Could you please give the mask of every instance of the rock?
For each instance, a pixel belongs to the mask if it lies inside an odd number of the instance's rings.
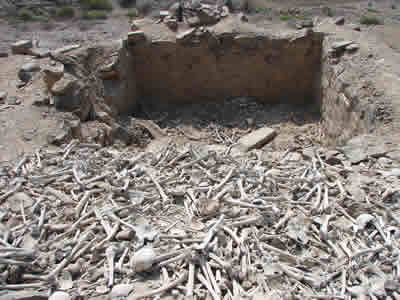
[[[72,137],[76,139],[81,140],[82,138],[81,123],[79,119],[77,120],[70,120],[67,122],[69,127],[71,131]]]
[[[141,43],[145,41],[146,41],[146,37],[144,32],[142,31],[133,31],[128,33],[128,43],[131,44],[136,44]]]
[[[131,268],[135,270],[135,272],[140,272],[148,270],[152,267],[154,259],[156,255],[152,247],[150,246],[146,246],[136,251],[132,258],[131,264]]]
[[[78,96],[79,91],[81,87],[79,80],[70,74],[65,74],[62,78],[55,83],[51,89],[51,92],[54,98],[54,102],[56,109],[71,111],[77,108],[80,104],[80,100]]]
[[[31,62],[23,65],[19,71],[18,74],[19,79],[23,82],[28,82],[31,80],[34,73],[40,71],[40,65],[36,62]]]
[[[8,96],[7,100],[7,104],[10,105],[19,105],[20,103],[20,102],[16,96]]]
[[[167,22],[165,22],[168,27],[169,28],[174,31],[176,31],[178,27],[178,24],[176,19],[174,18],[169,18],[169,19],[165,21]]]
[[[224,18],[228,16],[229,16],[230,11],[228,5],[227,7],[226,5],[222,7],[220,15],[223,19]]]
[[[71,136],[71,131],[65,128],[56,128],[53,133],[48,134],[47,138],[47,142],[52,145],[60,146],[65,143],[66,143],[70,140]]]
[[[21,210],[21,202],[23,206],[25,210],[26,209],[30,207],[34,204],[34,201],[30,196],[23,192],[19,192],[9,197],[7,202],[11,211],[15,213],[19,213]]]
[[[238,143],[241,150],[246,152],[253,149],[262,147],[264,145],[273,139],[277,134],[275,130],[271,128],[267,127],[263,127],[263,128],[258,129],[246,135],[239,139]]]
[[[248,19],[246,15],[242,13],[238,13],[240,14],[238,16],[240,21],[244,22],[248,22]]]
[[[8,93],[6,92],[0,92],[0,102],[5,101],[7,97]]]
[[[346,145],[342,147],[343,152],[348,159],[349,159],[351,163],[356,164],[362,161],[366,160],[370,157],[378,158],[384,155],[389,152],[386,145],[380,141],[376,137],[369,135],[360,135],[349,140]]]
[[[43,292],[25,291],[15,291],[9,290],[4,294],[0,295],[0,300],[48,300],[48,296],[47,293]]]
[[[341,17],[338,17],[333,20],[334,24],[339,25],[344,25],[345,21],[345,20],[344,16],[339,16]]]
[[[33,46],[33,44],[31,40],[20,40],[11,45],[11,50],[13,54],[18,54],[25,55],[30,54],[30,51]]]
[[[199,10],[197,10],[197,17],[198,17],[200,21],[200,25],[213,25],[217,23],[219,21],[220,17],[218,13],[212,9],[207,5],[203,4]]]
[[[34,48],[30,50],[30,54],[38,58],[42,58],[49,57],[50,55],[50,51],[49,49],[41,48]]]
[[[64,66],[62,65],[58,67],[49,66],[45,66],[42,71],[43,75],[43,79],[45,83],[48,90],[51,90],[54,85],[57,81],[61,79],[64,73]]]
[[[70,300],[73,298],[66,292],[61,291],[57,291],[55,292],[47,299],[52,300]]]
[[[112,300],[123,300],[133,291],[134,287],[134,285],[132,284],[116,284],[112,289],[109,295],[109,299]]]
[[[137,22],[133,21],[130,25],[130,29],[131,31],[135,31],[139,30],[139,26],[138,26]]]
[[[35,62],[30,62],[25,64],[21,67],[20,71],[21,70],[27,72],[33,72],[40,71],[41,67],[40,67],[39,63]]]
[[[361,29],[360,25],[356,24],[352,24],[351,23],[350,28],[356,31],[361,31]]]
[[[354,52],[358,50],[359,49],[359,45],[355,43],[353,43],[345,47],[345,50],[349,52]]]
[[[195,31],[195,28],[194,28],[187,30],[178,34],[177,33],[176,40],[179,41],[183,41],[187,39],[190,39],[193,35]]]
[[[37,106],[46,106],[50,105],[50,98],[47,96],[40,98],[35,100],[32,104],[32,105]]]
[[[191,27],[201,26],[200,25],[200,19],[196,16],[194,16],[187,19],[188,26],[189,25]]]
[[[339,42],[336,42],[331,45],[332,49],[337,51],[338,50],[343,50],[349,45],[353,43],[352,41],[343,41]]]
[[[69,45],[62,47],[50,52],[50,56],[52,57],[56,56],[60,54],[66,53],[73,50],[80,48],[82,46],[79,44],[72,44],[70,45]]]

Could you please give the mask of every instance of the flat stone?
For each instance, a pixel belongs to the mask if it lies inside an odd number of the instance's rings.
[[[337,50],[342,50],[344,49],[349,45],[353,43],[353,41],[343,41],[339,42],[336,42],[331,45],[332,49]]]
[[[345,21],[345,20],[344,16],[340,16],[340,17],[335,18],[333,22],[335,23],[333,24],[340,25],[344,25]]]
[[[8,290],[5,294],[0,295],[0,300],[47,300],[48,298],[47,294],[44,292],[38,293],[40,292],[28,291],[12,291]]]
[[[356,137],[355,137],[348,141],[346,145],[342,147],[343,152],[348,159],[349,159],[351,163],[355,164],[365,160],[371,157],[377,158],[385,155],[389,150],[387,146],[381,141],[376,137],[369,135],[361,135]]]
[[[73,44],[69,45],[62,47],[50,52],[50,56],[54,56],[71,51],[81,47],[81,45],[79,44]]]
[[[246,135],[239,139],[238,144],[239,142],[239,148],[244,151],[248,151],[253,149],[262,147],[263,146],[274,138],[277,134],[275,130],[271,128],[267,127],[263,127],[263,128],[258,129]]]
[[[33,44],[31,40],[21,40],[16,42],[11,45],[11,50],[13,54],[20,54],[24,55],[26,54],[30,54],[30,50],[33,46]]]

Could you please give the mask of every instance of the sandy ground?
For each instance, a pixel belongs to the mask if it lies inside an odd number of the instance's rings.
[[[57,114],[49,108],[31,105],[37,100],[45,97],[42,82],[38,76],[27,87],[17,89],[17,71],[26,62],[35,60],[27,56],[10,56],[6,58],[0,58],[0,92],[5,91],[9,95],[17,97],[20,104],[15,106],[0,105],[0,162],[12,161],[21,157],[24,153],[33,151],[46,142],[46,136],[57,124]],[[373,2],[371,7],[366,0],[357,2],[340,0],[330,1],[296,1],[296,6],[305,18],[312,18],[320,22],[325,18],[321,13],[321,6],[328,5],[332,8],[336,15],[345,15],[347,23],[352,22],[356,23],[363,14],[373,14],[384,20],[385,25],[373,27],[363,28],[361,33],[322,23],[321,28],[325,26],[324,31],[343,31],[339,33],[356,41],[361,41],[367,40],[369,45],[373,45],[374,58],[386,72],[377,79],[389,90],[399,89],[390,78],[394,74],[400,75],[400,41],[398,33],[400,29],[400,4],[395,10],[391,7],[397,2],[389,1]],[[10,44],[21,39],[36,39],[40,41],[40,47],[54,49],[65,45],[78,43],[82,45],[121,38],[129,31],[129,20],[121,9],[117,9],[109,19],[102,21],[85,21],[81,19],[77,19],[47,24],[33,23],[10,24],[4,20],[0,21],[0,51],[9,51]],[[280,16],[288,9],[293,7],[294,0],[259,2],[252,0],[255,7],[268,7],[269,11],[265,10],[249,16],[251,22],[255,22],[263,26],[280,23],[284,25],[291,22],[281,21]],[[400,127],[400,98],[395,98],[393,102],[393,122],[386,125],[386,132],[393,131],[393,139],[397,140],[396,132]],[[43,58],[40,63],[48,63]],[[373,12],[368,11],[373,7]],[[399,96],[400,92],[394,91]]]

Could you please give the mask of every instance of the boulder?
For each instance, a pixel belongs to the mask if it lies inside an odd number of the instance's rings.
[[[66,72],[61,79],[55,83],[51,89],[51,93],[53,97],[54,103],[56,109],[65,111],[76,112],[81,120],[87,120],[93,108],[92,103],[93,98],[92,91],[89,86],[84,84],[81,80]]]
[[[24,64],[20,69],[18,73],[18,78],[23,82],[29,82],[32,78],[33,74],[39,71],[40,71],[41,67],[40,66],[37,62],[31,62]]]
[[[30,54],[30,51],[32,47],[33,49],[33,44],[32,40],[21,40],[16,42],[11,45],[11,50],[13,54],[18,54],[25,55]]]

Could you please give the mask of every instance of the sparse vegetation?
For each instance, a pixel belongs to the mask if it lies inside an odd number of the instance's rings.
[[[107,12],[103,10],[90,10],[85,12],[84,12],[82,16],[83,18],[88,20],[101,19],[107,19]]]
[[[18,11],[18,18],[24,21],[33,21],[35,17],[34,13],[31,11],[25,8],[23,8]]]
[[[84,0],[83,5],[89,10],[111,10],[113,9],[112,2],[111,4],[110,0]]]
[[[136,4],[136,0],[119,0],[119,2],[120,6],[125,8],[129,8],[135,5]]]
[[[368,8],[367,11],[371,13],[379,13],[379,11],[373,8]]]
[[[380,25],[384,22],[375,16],[365,16],[365,15],[360,18],[360,24],[367,25]]]
[[[280,20],[283,21],[287,21],[291,19],[291,16],[287,15],[280,15]]]
[[[325,6],[325,7],[322,8],[322,13],[327,16],[329,17],[333,17],[335,14],[334,15],[334,10],[330,7]]]
[[[152,9],[153,5],[153,0],[137,0],[136,3],[136,7],[139,13],[143,15],[146,15],[150,13]]]
[[[126,15],[131,18],[135,18],[139,16],[138,10],[135,8],[130,8],[127,13]]]
[[[67,18],[71,18],[75,16],[75,11],[73,7],[69,6],[65,6],[56,10],[56,16],[59,17]]]

